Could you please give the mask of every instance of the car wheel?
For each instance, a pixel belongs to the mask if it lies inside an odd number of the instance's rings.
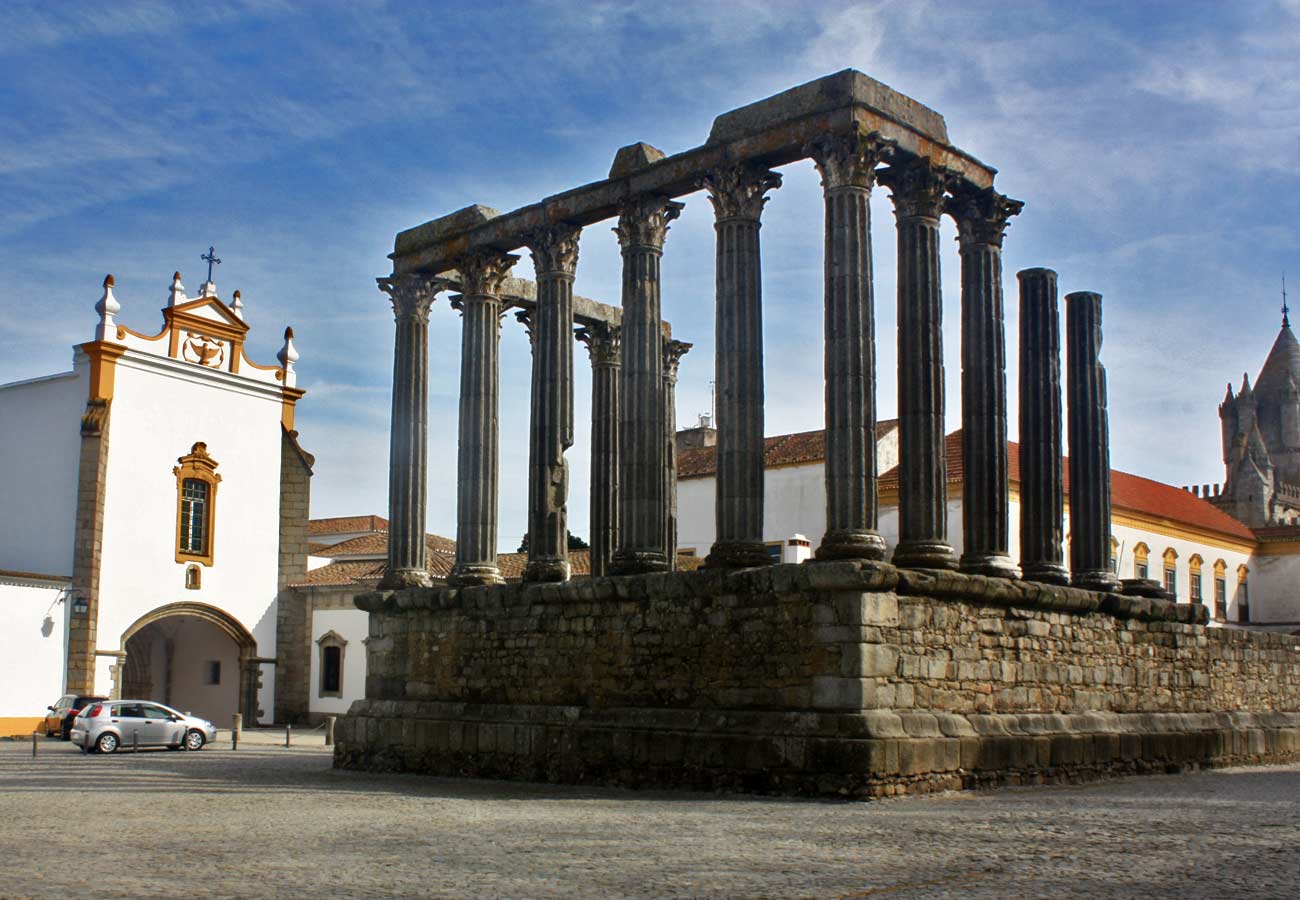
[[[100,736],[95,745],[97,750],[102,753],[113,753],[119,747],[119,741],[118,737],[110,732]]]
[[[204,746],[206,741],[204,735],[200,732],[196,730],[191,730],[186,735],[184,741],[184,749],[191,751],[198,751]]]

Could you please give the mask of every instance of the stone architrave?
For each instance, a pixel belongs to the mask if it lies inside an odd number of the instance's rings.
[[[764,387],[760,244],[761,213],[769,191],[780,186],[781,176],[764,168],[740,164],[717,169],[701,179],[715,210],[716,252],[715,364],[717,419],[717,460],[715,502],[716,538],[704,565],[711,567],[754,567],[771,563],[763,541],[764,461]]]
[[[1019,271],[1020,300],[1019,327],[1020,542],[1022,578],[1036,582],[1061,585],[1069,583],[1069,575],[1063,561],[1063,510],[1062,423],[1059,322],[1057,300],[1057,272],[1043,267]]]
[[[620,422],[620,513],[619,546],[613,558],[612,573],[619,574],[664,571],[669,567],[664,543],[667,506],[664,495],[663,386],[663,338],[661,329],[660,262],[669,223],[680,215],[683,204],[658,195],[642,195],[624,203],[616,229],[623,259],[622,310],[622,352]]]
[[[456,562],[446,582],[454,586],[502,583],[497,563],[499,459],[499,349],[502,283],[519,257],[488,251],[469,255],[456,266],[461,275],[462,339],[458,451]]]
[[[869,202],[878,163],[892,155],[895,145],[874,132],[866,135],[856,133],[828,137],[808,148],[821,176],[825,205],[824,254],[825,485],[827,530],[816,552],[817,560],[883,559],[886,546],[878,531],[874,301]]]
[[[592,369],[591,457],[590,488],[590,559],[592,578],[609,574],[611,560],[618,545],[619,476],[619,396],[621,363],[620,328],[604,323],[597,323],[579,329],[576,336],[587,345]]]
[[[529,559],[523,576],[525,581],[565,581],[570,575],[567,540],[568,467],[564,454],[574,441],[573,330],[573,290],[581,228],[562,224],[543,227],[527,236],[537,278],[537,302],[534,321],[529,470]]]
[[[670,571],[676,569],[677,525],[677,485],[675,391],[680,360],[693,347],[691,343],[674,340],[664,341],[664,423],[665,445],[664,490],[667,501],[667,513],[665,521],[665,545]]]
[[[390,450],[388,560],[385,574],[380,584],[381,590],[430,585],[431,581],[426,564],[425,526],[427,491],[428,325],[429,310],[438,293],[446,288],[445,281],[417,274],[404,274],[378,279],[379,288],[390,296],[396,321]]]
[[[942,307],[938,237],[945,192],[953,182],[951,174],[920,157],[882,170],[877,178],[891,189],[897,223],[899,468],[900,472],[899,539],[892,561],[900,567],[950,569],[957,566],[947,540],[946,469],[944,438],[944,372],[942,342]]]
[[[1019,571],[1009,556],[1009,486],[1007,440],[1006,356],[1001,254],[1004,234],[1010,218],[1020,212],[1024,204],[989,189],[975,193],[963,193],[950,201],[949,210],[957,224],[961,259],[962,399],[963,496],[962,505],[963,551],[960,562],[962,572],[1008,578],[1019,577]]]
[[[1070,564],[1073,584],[1078,587],[1106,591],[1119,589],[1119,580],[1111,568],[1111,500],[1106,375],[1099,357],[1102,343],[1102,296],[1092,292],[1074,292],[1066,296],[1067,338],[1067,382],[1069,423],[1070,507]]]

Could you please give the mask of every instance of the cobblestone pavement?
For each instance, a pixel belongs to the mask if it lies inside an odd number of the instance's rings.
[[[1300,895],[1300,766],[1224,770],[1173,777],[1134,778],[1076,786],[1012,789],[862,803],[835,803],[732,796],[621,791],[337,772],[324,748],[214,745],[198,753],[155,752],[91,757],[62,742],[44,742],[33,760],[30,745],[0,743],[0,897],[136,897],[761,898],[1003,898],[1030,897],[1146,898],[1294,898]]]

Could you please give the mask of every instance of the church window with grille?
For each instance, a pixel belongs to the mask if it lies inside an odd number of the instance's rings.
[[[206,551],[206,519],[208,499],[206,482],[196,479],[185,479],[182,484],[181,535],[181,551],[202,556]]]
[[[176,562],[213,565],[215,508],[217,489],[222,477],[216,471],[218,463],[211,458],[204,443],[198,442],[193,445],[189,454],[178,458],[179,465],[173,469],[177,484]],[[199,581],[196,577],[193,582],[196,589]],[[187,575],[187,588],[191,580]]]
[[[319,650],[319,664],[318,697],[342,698],[343,670],[347,641],[335,632],[331,630],[316,640]]]

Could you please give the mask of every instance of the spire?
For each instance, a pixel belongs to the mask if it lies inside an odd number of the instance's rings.
[[[99,341],[106,340],[116,340],[116,329],[114,317],[120,310],[120,305],[114,296],[113,289],[115,282],[113,275],[107,274],[103,281],[103,294],[94,308],[101,318],[96,330],[95,340]]]
[[[1224,405],[1233,403],[1234,399],[1233,389],[1230,381],[1227,385],[1224,401]]]
[[[244,320],[243,309],[244,305],[242,300],[240,291],[236,290],[233,294],[231,305],[232,312],[236,317],[242,321]]]
[[[283,367],[284,373],[283,383],[287,387],[296,387],[295,363],[299,359],[299,355],[294,344],[294,336],[292,327],[286,327],[284,335],[284,344],[276,357]]]
[[[181,273],[177,271],[174,273],[169,295],[168,306],[173,307],[185,303],[187,299],[184,286],[181,282]]]
[[[1283,271],[1282,278],[1282,306],[1281,310],[1282,314],[1282,328],[1290,328],[1289,321],[1289,308],[1287,302],[1287,297],[1285,281],[1285,274]]]
[[[1243,382],[1240,391],[1238,392],[1240,397],[1244,397],[1249,396],[1252,392],[1248,373],[1243,373]]]

